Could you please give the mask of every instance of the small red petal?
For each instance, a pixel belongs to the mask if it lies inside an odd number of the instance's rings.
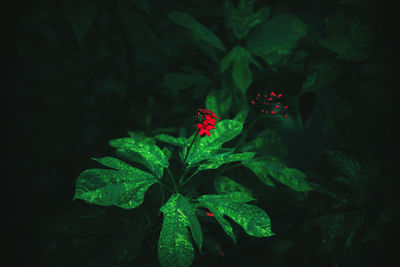
[[[272,101],[272,98],[267,99],[270,101]]]
[[[283,94],[278,94],[277,98],[280,98],[282,95]]]
[[[251,104],[255,104],[255,101],[251,101]]]
[[[287,115],[284,115],[285,118],[287,118]]]
[[[210,217],[213,217],[214,215],[212,213],[208,212],[206,212],[206,215]]]

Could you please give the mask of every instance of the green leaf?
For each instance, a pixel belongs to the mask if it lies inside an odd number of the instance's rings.
[[[186,138],[182,137],[179,137],[177,138],[170,135],[164,134],[161,134],[154,136],[154,139],[167,143],[173,145],[181,147],[185,146],[187,143]]]
[[[224,230],[233,240],[236,244],[236,238],[233,232],[232,226],[230,224],[223,216],[225,215],[229,217],[234,221],[243,227],[246,233],[251,236],[260,237],[266,237],[274,235],[271,229],[271,223],[267,214],[261,209],[253,205],[242,203],[255,200],[243,192],[234,192],[223,195],[203,195],[198,198],[199,202],[204,206],[209,209]]]
[[[97,169],[89,169],[82,172],[79,176],[76,182],[76,189],[74,199],[80,199],[90,203],[106,206],[114,205],[126,209],[132,209],[140,206],[144,199],[144,195],[150,186],[158,181],[152,174],[135,168],[124,162],[112,157],[105,157],[103,158],[93,159],[106,166],[117,170]]]
[[[208,94],[206,98],[205,105],[207,110],[211,110],[215,113],[221,118],[230,116],[229,115],[229,109],[231,105],[232,99],[232,94],[230,90],[223,89],[221,90],[211,90]]]
[[[369,56],[371,43],[372,45],[373,34],[372,30],[357,17],[353,17],[351,18],[339,13],[332,17],[325,18],[325,22],[327,30],[327,37],[319,40],[319,44],[338,54],[336,58],[350,61],[359,61],[366,60]]]
[[[227,27],[232,28],[235,36],[239,39],[246,37],[249,31],[255,26],[264,21],[269,17],[270,11],[269,7],[264,7],[260,9],[254,13],[253,10],[255,0],[240,0],[238,8],[234,8],[232,2],[228,0],[229,1],[225,1],[224,6],[226,10],[226,23]]]
[[[63,3],[64,12],[72,27],[79,44],[82,39],[92,24],[96,15],[98,7],[98,1],[88,1],[68,0],[64,0]]]
[[[171,157],[172,155],[172,153],[167,147],[163,147],[163,149],[162,150],[165,155],[168,161]]]
[[[121,156],[129,160],[134,161],[139,161],[147,167],[160,179],[162,178],[163,174],[163,169],[169,166],[168,160],[165,155],[159,147],[154,144],[154,140],[150,138],[145,138],[142,136],[138,135],[136,136],[131,136],[131,138],[121,138],[112,140],[109,142],[112,147],[116,148],[117,153]]]
[[[249,51],[261,57],[263,57],[270,66],[277,64],[282,60],[282,57],[289,55],[299,39],[306,36],[307,32],[306,26],[302,21],[292,14],[281,13],[275,16],[271,19],[259,25],[249,34],[247,47]]]
[[[287,149],[281,137],[275,131],[268,129],[262,131],[258,134],[256,138],[244,144],[239,150],[243,152],[254,151],[262,154],[266,154],[277,157],[285,157],[287,154]]]
[[[249,161],[243,162],[243,165],[253,171],[256,176],[260,179],[260,181],[269,186],[275,187],[275,185],[268,175],[268,162],[263,160],[251,160]]]
[[[236,137],[241,132],[243,127],[243,123],[233,120],[223,120],[216,123],[215,129],[210,130],[210,136],[197,137],[188,155],[186,162],[189,165],[211,158],[215,157],[215,155],[220,149],[222,144]],[[189,143],[193,140],[194,136],[191,136],[187,143]],[[183,154],[185,154],[187,147],[185,147]]]
[[[168,14],[169,19],[170,19],[175,23],[189,30],[194,38],[205,42],[223,51],[227,50],[224,45],[218,37],[211,31],[207,28],[201,24],[191,16],[185,13],[176,11]]]
[[[174,194],[160,210],[164,215],[164,219],[158,243],[158,257],[162,267],[177,266],[190,266],[194,258],[194,249],[192,245],[187,227],[190,227],[193,238],[201,250],[203,239],[200,224],[189,202],[181,194]]]
[[[310,63],[307,69],[306,79],[303,84],[301,89],[300,94],[303,94],[309,92],[314,92],[324,88],[332,82],[336,80],[342,72],[342,68],[340,68],[335,60],[327,60],[329,61],[318,62],[314,62],[316,61]]]
[[[239,161],[248,160],[254,157],[255,153],[253,152],[246,152],[242,153],[233,154],[225,155],[220,156],[222,157],[214,158],[199,166],[199,170],[216,169],[222,165],[228,163],[236,161]]]
[[[307,181],[306,176],[303,172],[294,168],[289,168],[285,167],[281,172],[279,176],[275,177],[274,178],[283,184],[296,191],[300,192],[304,192],[314,190]]]
[[[357,188],[361,189],[367,187],[367,178],[362,170],[361,166],[358,160],[352,157],[346,153],[342,151],[325,151],[326,154],[330,162],[339,174],[345,175],[348,180],[349,184]]]
[[[240,192],[246,194],[251,198],[253,198],[253,195],[249,189],[242,185],[236,182],[230,178],[225,176],[220,176],[214,180],[214,186],[218,194],[225,194],[235,192]]]
[[[314,189],[310,185],[306,179],[306,175],[302,172],[296,169],[287,167],[287,166],[275,158],[271,158],[270,160],[261,160],[257,159],[244,162],[244,165],[252,170],[258,177],[261,181],[268,185],[275,186],[269,177],[271,177],[294,190],[300,192],[310,191]]]
[[[252,57],[250,53],[245,47],[235,46],[229,53],[225,55],[221,62],[221,72],[225,71],[232,63],[232,78],[235,85],[244,93],[246,92],[247,88],[251,85],[252,79],[252,73],[248,64],[252,63],[256,65],[257,67],[261,68],[261,65]]]

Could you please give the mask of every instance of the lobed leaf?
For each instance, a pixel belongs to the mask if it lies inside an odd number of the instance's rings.
[[[275,186],[271,179],[268,177],[271,177],[283,184],[296,191],[301,192],[310,191],[314,189],[308,182],[304,173],[296,169],[287,167],[285,164],[279,161],[275,158],[271,158],[271,160],[261,160],[257,159],[244,162],[244,165],[252,170],[262,182],[270,186]]]
[[[201,250],[203,239],[201,228],[198,220],[190,204],[185,197],[179,194],[174,194],[163,206],[160,210],[164,215],[164,219],[158,243],[158,257],[162,267],[177,266],[190,266],[194,258],[194,249],[192,245],[187,227],[190,227],[192,235],[200,250]]]
[[[159,147],[154,144],[154,140],[151,138],[145,138],[140,135],[131,135],[131,138],[121,138],[112,140],[109,142],[111,146],[117,149],[117,153],[121,156],[129,160],[134,161],[138,161],[148,167],[160,180],[163,175],[163,169],[169,166],[167,158],[163,152]]]
[[[202,164],[199,166],[199,170],[216,169],[222,165],[228,163],[236,161],[239,161],[248,160],[254,157],[255,153],[253,152],[243,152],[245,153],[230,154],[226,155],[222,155],[222,157],[214,158],[212,160],[208,160],[206,163]]]
[[[253,205],[243,203],[253,200],[255,200],[248,195],[241,192],[234,192],[223,195],[204,195],[199,197],[198,200],[204,207],[208,208],[215,218],[220,224],[224,230],[233,240],[236,244],[236,238],[233,232],[232,226],[230,224],[223,216],[225,215],[229,217],[234,221],[243,227],[246,233],[252,236],[259,237],[266,237],[274,235],[271,229],[271,223],[267,214],[261,209]]]
[[[202,137],[197,137],[197,139],[192,146],[191,150],[189,152],[186,162],[189,165],[208,159],[217,157],[215,156],[221,149],[222,144],[236,137],[241,132],[243,127],[243,123],[233,120],[223,120],[216,123],[215,128],[210,131],[211,135]],[[232,150],[226,150],[219,155],[223,157],[223,154],[228,154],[232,152]],[[189,143],[193,140],[194,136],[191,136],[187,143]],[[187,147],[185,147],[183,153],[184,154],[186,153]]]
[[[250,190],[244,186],[236,182],[230,178],[225,176],[220,176],[214,180],[214,186],[218,194],[225,194],[235,192],[241,192],[246,194],[250,197],[253,198],[253,196]]]
[[[133,167],[118,159],[110,157],[93,159],[106,166],[118,170],[96,169],[89,169],[82,172],[79,176],[76,182],[76,187],[74,199],[80,199],[90,203],[106,206],[114,205],[126,209],[132,209],[140,206],[144,199],[144,195],[150,186],[158,181],[152,174]]]

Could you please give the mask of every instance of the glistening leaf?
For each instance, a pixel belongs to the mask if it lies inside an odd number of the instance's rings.
[[[250,198],[254,198],[250,190],[244,186],[236,182],[230,178],[225,176],[220,176],[214,180],[214,185],[215,189],[218,194],[225,194],[235,192],[241,192],[247,194]]]
[[[154,139],[144,137],[140,135],[132,136],[131,134],[131,138],[123,138],[115,139],[110,141],[110,145],[116,149],[118,154],[123,157],[129,160],[135,161],[139,161],[147,167],[160,179],[162,178],[163,174],[163,169],[169,166],[167,158],[160,148],[154,144]]]
[[[164,219],[158,243],[158,257],[162,267],[177,266],[190,266],[194,257],[194,249],[192,245],[187,227],[191,228],[192,235],[200,250],[201,249],[203,238],[199,222],[189,202],[181,194],[174,194],[160,210],[164,213]]]
[[[182,137],[179,137],[177,138],[170,135],[164,134],[160,134],[155,136],[154,137],[154,138],[160,141],[173,145],[181,147],[186,145],[186,138]]]
[[[230,154],[226,155],[222,155],[222,157],[214,158],[204,163],[199,166],[199,170],[216,169],[222,165],[228,163],[236,161],[241,161],[248,160],[254,157],[255,153],[253,152],[243,152],[245,153]]]
[[[269,177],[271,177],[283,184],[287,186],[296,191],[302,192],[309,191],[313,190],[313,189],[308,182],[304,173],[296,169],[287,167],[286,165],[275,158],[271,158],[270,160],[263,160],[257,159],[244,162],[244,166],[249,168],[257,175],[260,180],[266,184],[271,186],[275,186]]]
[[[205,42],[223,51],[227,50],[224,45],[218,37],[211,31],[196,20],[191,16],[185,13],[176,11],[168,14],[168,18],[170,19],[175,23],[189,30],[193,37],[194,38]]]
[[[216,123],[215,128],[210,131],[211,135],[210,136],[198,137],[197,138],[189,152],[186,162],[190,165],[213,157],[221,149],[221,145],[226,142],[236,137],[241,132],[243,127],[243,123],[233,120],[223,120]],[[188,141],[188,144],[193,140],[194,136],[191,136]],[[186,149],[184,149],[184,154],[186,153]]]
[[[236,238],[233,232],[232,226],[230,224],[224,217],[224,215],[228,216],[234,221],[243,227],[246,233],[252,236],[259,237],[268,237],[274,235],[271,229],[271,223],[267,214],[261,209],[256,206],[243,203],[254,200],[246,194],[241,192],[234,192],[223,195],[204,195],[199,197],[198,199],[201,205],[209,209],[224,230],[233,240],[236,244]]]
[[[150,186],[158,181],[152,174],[133,167],[126,163],[115,158],[109,157],[104,158],[95,159],[95,160],[108,167],[116,169],[117,170],[97,169],[90,169],[86,170],[80,174],[76,182],[76,187],[74,199],[81,199],[87,202],[99,205],[108,206],[112,205],[127,209],[132,209],[140,206],[143,201],[145,193]]]

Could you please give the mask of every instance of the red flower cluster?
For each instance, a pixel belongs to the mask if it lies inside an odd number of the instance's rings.
[[[256,107],[256,109],[263,113],[274,115],[280,114],[287,118],[287,108],[288,108],[282,101],[282,93],[276,93],[273,91],[267,91],[262,95],[258,92],[257,95],[254,100],[253,99],[250,103]]]
[[[195,125],[199,131],[199,135],[203,137],[205,133],[208,136],[210,136],[210,130],[215,128],[216,120],[221,118],[217,117],[215,113],[214,113],[210,110],[202,109],[198,109],[197,115],[196,115],[194,119],[195,121]]]

